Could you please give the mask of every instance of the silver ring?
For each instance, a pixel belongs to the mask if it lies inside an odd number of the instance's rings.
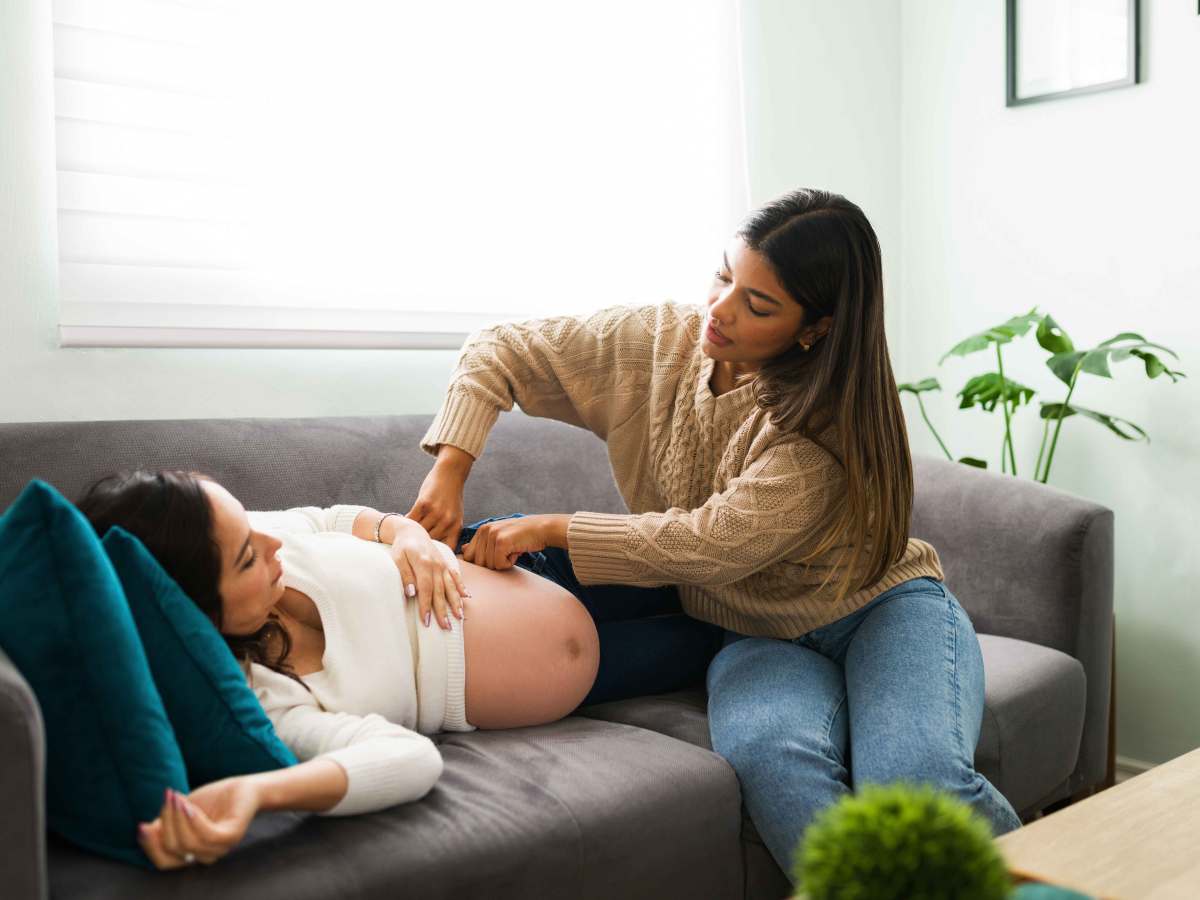
[[[188,852],[183,855],[183,861],[187,864],[194,864],[196,861],[196,857],[194,853]]]

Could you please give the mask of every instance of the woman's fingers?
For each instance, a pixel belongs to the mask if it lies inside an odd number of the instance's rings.
[[[161,817],[152,823],[140,823],[138,837],[139,843],[146,855],[157,868],[161,870],[177,868],[183,865],[182,861],[165,850],[162,846],[162,822]]]
[[[438,521],[434,527],[428,530],[429,534],[432,539],[441,541],[453,547],[452,541],[457,539],[457,531],[455,519],[452,515],[447,515]]]
[[[188,864],[196,862],[212,862],[220,855],[197,833],[189,818],[187,803],[181,795],[168,788],[162,818],[161,848],[182,864]]]
[[[434,581],[429,570],[429,563],[427,559],[421,558],[414,565],[416,576],[418,597],[420,602],[420,608],[424,622],[428,625],[431,610],[434,606]],[[439,615],[438,611],[433,608],[433,615]]]
[[[452,614],[461,621],[464,617],[464,607],[461,593],[457,584],[452,570],[448,568],[443,572],[443,579],[445,587],[445,594]]]
[[[465,615],[465,602],[471,595],[462,576],[460,568],[456,566],[448,569],[455,583],[459,595],[461,599],[461,606]]]
[[[483,537],[482,558],[482,564],[488,568],[495,568],[494,561],[494,557],[496,538],[496,529],[489,527]]]
[[[176,827],[181,850],[184,854],[191,853],[196,861],[207,864],[214,862],[226,851],[220,844],[214,844],[202,831],[197,821],[198,808],[191,804],[179,793],[173,792],[173,801],[176,806]]]
[[[445,579],[441,577],[434,577],[433,580],[434,605],[435,615],[440,626],[447,630],[450,630],[449,613],[449,603],[446,594],[445,583]]]
[[[176,810],[171,800],[171,788],[166,788],[164,794],[164,803],[160,813],[161,825],[161,845],[166,852],[175,856],[182,856],[176,818]]]
[[[408,559],[406,554],[401,553],[396,560],[400,572],[402,585],[406,597],[413,598],[417,596],[416,579],[414,570]]]

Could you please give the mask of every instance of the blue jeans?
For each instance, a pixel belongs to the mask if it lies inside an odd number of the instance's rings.
[[[974,755],[981,728],[984,698],[984,670],[978,640],[963,608],[941,581],[924,576],[897,585],[848,616],[791,640],[748,637],[731,632],[708,672],[708,710],[713,749],[728,760],[738,775],[748,813],[780,868],[791,877],[794,852],[814,815],[863,784],[904,780],[931,784],[962,800],[983,816],[997,836],[1020,826],[1019,817],[1004,796],[974,769]]]
[[[702,686],[710,663],[723,644],[724,629],[684,615],[675,586],[648,588],[613,584],[582,586],[576,577],[567,552],[557,547],[541,551],[522,554],[514,563],[562,586],[580,600],[596,623],[600,647],[600,661],[596,681],[580,706]],[[480,520],[463,528],[454,552],[459,553],[483,523],[523,516],[517,513]]]

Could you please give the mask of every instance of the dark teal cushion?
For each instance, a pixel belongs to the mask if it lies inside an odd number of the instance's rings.
[[[138,539],[119,527],[110,528],[102,543],[120,579],[147,656],[152,673],[187,766],[188,778],[195,787],[226,777],[276,769],[297,763],[294,754],[280,741],[233,654],[215,626],[173,580]]]
[[[0,644],[35,692],[42,713],[46,743],[46,807],[48,828],[75,844],[110,857],[151,868],[136,839],[137,823],[153,821],[159,814],[167,786],[185,793],[189,791],[184,762],[159,695],[119,581],[100,542],[84,516],[51,486],[35,479],[0,519]]]

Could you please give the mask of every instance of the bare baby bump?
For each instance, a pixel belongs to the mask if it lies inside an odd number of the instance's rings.
[[[559,719],[574,710],[592,687],[599,665],[599,641],[591,616],[575,596],[557,584],[519,567],[499,572],[461,559],[462,578],[471,594],[465,605],[467,619],[463,628],[466,669],[465,697],[467,721],[480,728],[495,729],[541,724]]]

